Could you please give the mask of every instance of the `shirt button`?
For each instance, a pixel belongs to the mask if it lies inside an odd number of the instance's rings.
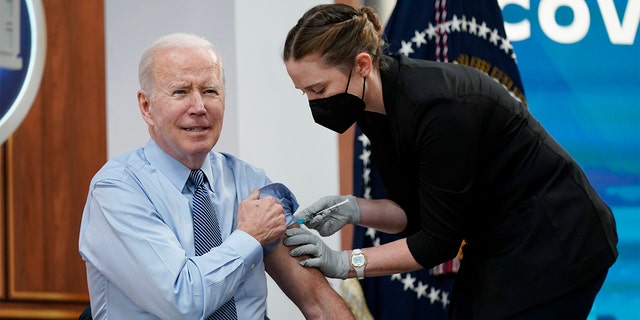
[[[253,269],[255,268],[255,264],[251,264],[250,268]]]

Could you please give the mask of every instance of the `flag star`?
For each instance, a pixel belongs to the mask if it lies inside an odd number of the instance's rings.
[[[392,281],[395,280],[401,281],[402,277],[401,273],[396,273],[391,275],[391,279]]]
[[[441,299],[442,305],[443,303],[443,308],[445,308],[449,305],[450,301],[448,297],[448,292],[443,291],[441,294],[442,298]]]
[[[498,46],[498,39],[499,41],[501,37],[500,36],[497,29],[493,29],[490,35],[489,41],[496,46]]]
[[[491,31],[487,26],[485,22],[483,21],[479,28],[478,33],[479,37],[484,38],[482,39],[487,39],[487,33],[489,33]]]
[[[468,24],[468,22],[465,15],[463,15],[462,18],[461,28],[463,32],[467,32]]]
[[[456,15],[454,15],[450,23],[451,23],[451,29],[452,33],[454,31],[460,32],[460,28],[462,21],[460,21]]]
[[[371,194],[370,196],[371,191],[371,187],[366,187],[364,192],[363,194],[363,198],[367,199],[371,199]]]
[[[367,230],[365,234],[371,238],[372,240],[375,239],[376,235],[376,229],[372,228],[367,228]]]
[[[470,34],[477,35],[477,29],[476,31],[477,25],[475,17],[472,17],[472,19],[469,23],[468,21],[469,32]]]
[[[363,171],[363,175],[362,175],[365,185],[368,185],[371,181],[370,177],[371,169],[369,168],[365,168]]]
[[[366,135],[362,134],[359,136],[358,137],[358,141],[360,141],[363,147],[363,148],[368,147],[369,147],[370,143],[370,141]]]
[[[451,22],[449,21],[444,22],[446,23],[441,24],[441,31],[444,33],[451,33],[451,28],[450,30],[451,24]]]
[[[363,149],[362,153],[359,157],[359,159],[364,163],[362,164],[366,167],[369,166],[370,162],[370,159],[371,151],[366,149]]]
[[[504,38],[502,38],[501,41],[500,49],[501,49],[506,53],[504,54],[508,54],[511,49],[513,49],[513,48],[508,39]]]
[[[373,246],[380,246],[381,243],[379,242],[381,241],[379,237],[374,240],[373,241]]]
[[[424,32],[420,32],[417,30],[414,31],[414,37],[410,40],[415,43],[416,43],[417,48],[420,48],[421,44],[426,44],[427,42],[425,38],[425,34],[426,35]]]
[[[407,273],[405,278],[401,281],[404,285],[404,291],[406,291],[408,289],[413,289],[414,287],[414,283],[416,279],[409,273]]]
[[[426,291],[429,286],[426,284],[424,284],[420,281],[419,280],[417,288],[415,288],[415,291],[417,295],[417,299],[419,299],[423,296],[427,297],[426,292]]]
[[[435,303],[433,302],[439,301],[439,296],[441,291],[440,289],[436,289],[433,287],[431,287],[428,297],[430,299],[430,303],[433,304]]]
[[[362,154],[358,157],[362,162],[363,166],[366,168],[370,167],[370,159],[371,151],[364,148]]]
[[[412,53],[415,51],[412,48],[412,42],[407,42],[403,40],[401,40],[401,48],[398,52],[406,56],[408,56]]]
[[[429,23],[428,28],[423,31],[429,36],[429,40],[431,40],[437,36],[437,31],[435,26],[431,23]]]

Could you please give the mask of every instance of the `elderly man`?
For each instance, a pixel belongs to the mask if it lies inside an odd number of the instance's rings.
[[[93,318],[101,319],[266,319],[266,271],[301,310],[305,317],[316,319],[350,319],[352,315],[344,302],[330,286],[319,271],[302,268],[280,241],[287,226],[295,224],[288,209],[289,219],[285,219],[284,203],[293,204],[285,189],[283,193],[290,201],[272,196],[260,196],[259,189],[272,183],[264,172],[228,154],[212,151],[221,133],[225,103],[222,62],[220,55],[208,41],[195,35],[173,34],[160,38],[141,57],[139,75],[141,88],[138,92],[139,109],[152,137],[146,146],[119,156],[107,162],[92,180],[82,220],[79,243],[80,252],[86,263]]]

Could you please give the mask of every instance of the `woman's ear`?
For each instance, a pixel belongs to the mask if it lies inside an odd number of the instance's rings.
[[[362,77],[366,77],[371,73],[373,65],[372,64],[372,59],[371,57],[368,53],[362,52],[356,56],[355,60],[355,64],[357,67],[357,71]]]

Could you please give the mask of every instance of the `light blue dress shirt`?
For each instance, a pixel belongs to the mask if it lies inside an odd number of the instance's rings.
[[[243,231],[235,230],[238,204],[254,190],[271,183],[265,173],[230,155],[211,151],[202,168],[212,189],[210,195],[220,223],[223,244],[200,257],[195,255],[193,229],[190,205],[193,187],[188,178],[190,170],[160,149],[152,139],[145,147],[126,153],[107,162],[92,179],[82,219],[79,241],[80,254],[86,262],[88,283],[92,310],[95,319],[200,319],[214,311],[234,295],[239,319],[263,319],[266,311],[267,286],[263,260],[263,249],[258,241]],[[293,223],[293,217],[287,217],[288,224]]]

